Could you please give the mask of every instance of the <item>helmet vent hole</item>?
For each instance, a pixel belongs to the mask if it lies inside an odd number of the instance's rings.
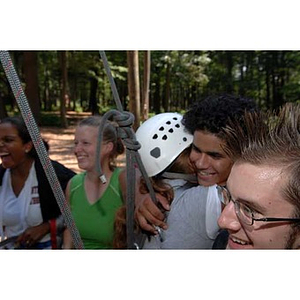
[[[173,117],[173,120],[178,120],[178,118],[177,117]]]
[[[185,138],[184,136],[183,141],[186,142],[187,140],[186,136]]]
[[[164,129],[163,125],[162,127],[159,128],[160,131],[163,131]]]
[[[163,140],[167,140],[167,135],[164,135],[162,138]]]
[[[180,124],[177,123],[175,126],[176,128],[180,128]]]
[[[166,124],[169,125],[172,123],[169,121],[167,121]]]
[[[161,155],[161,153],[160,148],[157,147],[155,148],[154,149],[150,151],[150,155],[155,158],[159,158]]]
[[[156,135],[155,133],[152,138],[153,139],[157,139],[158,137],[157,133]]]
[[[172,133],[175,131],[171,128],[170,130],[169,128],[169,132]]]

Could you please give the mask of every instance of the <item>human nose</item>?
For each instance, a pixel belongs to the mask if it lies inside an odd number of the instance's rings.
[[[235,211],[234,203],[231,200],[224,208],[218,220],[218,224],[220,228],[226,229],[232,231],[237,231],[240,229],[241,225]]]
[[[207,154],[203,153],[195,153],[191,154],[191,162],[192,160],[197,169],[207,169],[209,166],[209,158]]]

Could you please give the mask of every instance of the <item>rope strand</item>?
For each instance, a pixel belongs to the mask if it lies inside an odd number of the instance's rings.
[[[73,239],[74,245],[77,249],[83,249],[83,244],[80,236],[72,216],[69,206],[66,201],[65,197],[45,147],[42,140],[39,130],[36,123],[24,92],[23,91],[19,78],[15,70],[9,54],[7,51],[0,51],[0,59],[10,85],[19,107],[20,111],[30,135],[35,148],[44,170],[57,202],[61,212],[70,231]]]
[[[106,56],[104,51],[99,51],[108,77],[114,98],[114,99],[119,111],[112,110],[104,114],[102,121],[99,128],[99,135],[97,147],[97,158],[101,152],[101,144],[104,124],[107,119],[113,117],[115,122],[118,124],[118,135],[123,141],[126,148],[127,193],[126,198],[126,219],[127,241],[127,249],[137,249],[142,248],[146,237],[146,235],[142,233],[138,235],[134,233],[135,184],[135,175],[136,177],[135,167],[136,163],[144,179],[150,194],[151,199],[155,204],[157,202],[153,188],[149,178],[148,177],[138,151],[140,144],[136,139],[135,134],[131,126],[134,121],[134,116],[132,113],[124,111],[123,110],[114,80],[111,73]],[[97,170],[99,177],[103,175],[100,164],[97,160]]]

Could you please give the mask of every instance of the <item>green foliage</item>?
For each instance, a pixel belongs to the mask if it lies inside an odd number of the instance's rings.
[[[59,127],[61,123],[60,114],[58,113],[42,112],[41,115],[41,126],[50,126]]]
[[[262,108],[275,108],[285,102],[300,101],[300,51],[175,51],[167,50],[165,51],[151,51],[150,98],[150,114],[168,110],[173,111],[184,112],[191,102],[209,95],[227,92],[254,98]],[[109,82],[98,51],[67,51],[68,61],[68,94],[71,104],[66,108],[78,112],[91,111],[94,102],[93,109],[102,114],[111,109],[116,107]],[[59,112],[61,97],[61,65],[59,59],[59,51],[38,51],[38,68],[39,94],[42,111]],[[118,91],[124,109],[128,111],[127,62],[127,51],[105,51]],[[8,112],[18,112],[17,106],[2,68],[0,68],[0,99]],[[12,51],[10,53],[22,84],[24,84],[23,65],[23,51]],[[42,113],[42,124],[59,124],[57,114],[47,115]],[[144,58],[144,51],[139,51],[140,88],[143,86]]]

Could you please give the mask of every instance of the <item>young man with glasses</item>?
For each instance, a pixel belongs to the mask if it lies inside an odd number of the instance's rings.
[[[227,130],[225,151],[234,163],[227,181],[226,186],[220,186],[219,191],[222,196],[224,208],[218,222],[220,227],[226,229],[229,235],[226,245],[226,249],[295,249],[300,248],[300,126],[300,104],[286,104],[277,116],[269,114],[265,116],[261,113],[246,116],[246,129],[238,124]]]

